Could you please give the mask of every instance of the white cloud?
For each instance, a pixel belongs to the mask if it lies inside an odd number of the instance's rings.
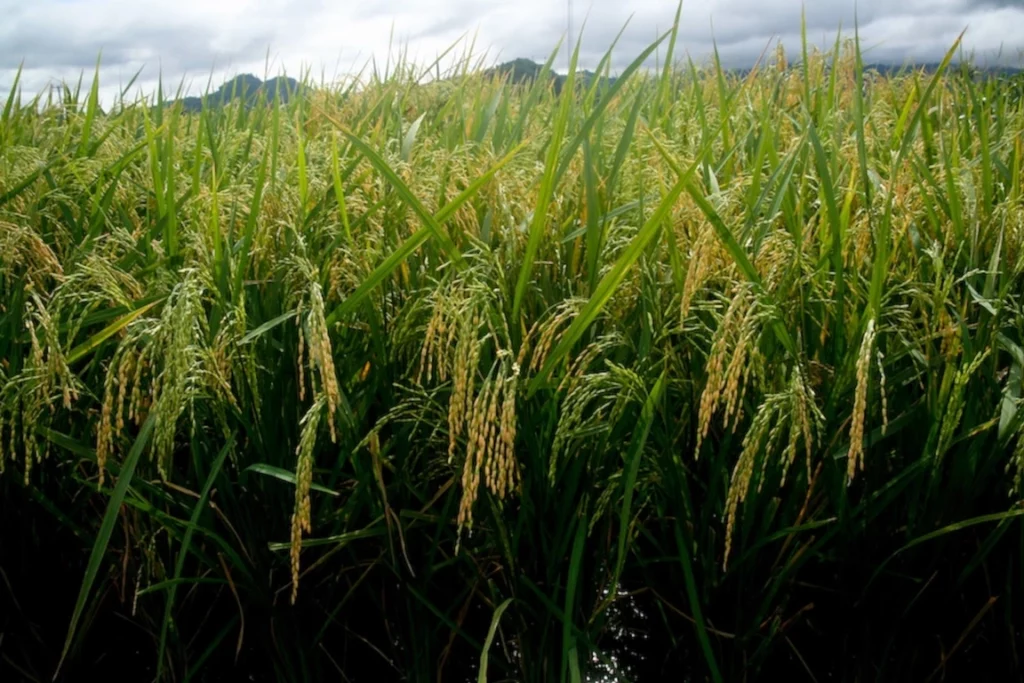
[[[317,0],[0,0],[0,97],[8,89],[17,65],[24,60],[23,88],[28,94],[62,79],[75,81],[83,70],[89,73],[102,49],[101,83],[108,98],[140,68],[144,68],[137,85],[150,90],[161,73],[166,83],[191,82],[195,91],[203,88],[212,74],[215,84],[229,74],[249,71],[263,76],[269,53],[272,75],[283,69],[295,75],[304,64],[316,75],[348,71],[373,57],[382,65],[390,47],[406,46],[410,57],[425,64],[463,35],[467,37],[459,52],[475,38],[475,51],[494,60],[524,57],[543,60],[566,31],[566,4],[539,0],[367,0],[357,5]],[[873,46],[868,58],[876,61],[937,60],[966,26],[965,48],[979,59],[992,61],[1001,50],[1001,62],[1022,65],[1024,0],[859,0],[856,8],[863,44]],[[802,4],[796,0],[688,0],[684,3],[678,52],[701,60],[711,52],[713,38],[727,65],[751,64],[772,39],[779,39],[792,50],[798,50]],[[593,66],[628,19],[630,23],[615,52],[615,63],[623,66],[671,24],[676,6],[674,0],[635,0],[627,4],[614,0],[574,0],[574,32],[586,22],[582,51],[583,66]],[[853,29],[855,0],[806,0],[807,35],[817,44],[831,44],[838,28]]]

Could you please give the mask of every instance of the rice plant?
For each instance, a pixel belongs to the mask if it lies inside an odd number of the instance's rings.
[[[948,53],[936,72],[868,73],[855,38],[789,63],[782,47],[747,74],[670,57],[659,72],[643,68],[655,51],[676,41],[674,28],[612,79],[610,51],[588,83],[570,73],[557,89],[547,74],[520,84],[466,56],[447,72],[405,61],[333,86],[306,81],[292,97],[229,102],[191,112],[159,93],[100,110],[98,79],[23,101],[15,84],[0,116],[0,478],[2,490],[0,665],[17,680],[74,680],[118,663],[135,680],[347,680],[556,681],[745,680],[787,674],[812,680],[956,680],[981,669],[1018,677],[1024,594],[1024,413],[1021,408],[1024,335],[1024,111],[1018,82],[974,76]]]

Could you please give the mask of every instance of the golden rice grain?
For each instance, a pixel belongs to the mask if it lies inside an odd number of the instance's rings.
[[[864,428],[871,353],[875,335],[875,321],[873,317],[868,321],[859,352],[856,367],[856,377],[857,381],[853,411],[851,415],[850,441],[847,474],[849,480],[853,480],[858,470],[863,468],[863,451]]]

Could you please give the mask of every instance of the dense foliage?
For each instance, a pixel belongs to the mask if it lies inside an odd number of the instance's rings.
[[[442,77],[403,61],[335,88],[306,84],[289,102],[202,108],[120,101],[100,112],[97,85],[26,102],[13,95],[0,114],[0,570],[0,667],[4,680],[45,680],[120,670],[131,680],[666,680],[744,680],[785,673],[820,681],[953,679],[984,670],[1018,676],[1024,596],[1024,527],[1021,522],[1024,217],[1024,106],[1013,88],[951,68],[865,76],[856,44],[837,41],[834,53],[805,53],[790,67],[782,50],[744,76],[676,61],[670,49],[655,72],[642,69],[655,44],[614,80],[516,83],[471,69],[468,58]]]

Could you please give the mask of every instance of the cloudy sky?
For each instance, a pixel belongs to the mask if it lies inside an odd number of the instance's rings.
[[[162,72],[165,81],[190,83],[193,91],[202,90],[212,74],[216,86],[227,74],[251,72],[263,77],[269,55],[272,76],[284,70],[293,75],[306,65],[316,77],[355,72],[372,57],[383,65],[392,39],[418,61],[428,63],[455,41],[491,62],[521,57],[543,60],[568,28],[566,0],[363,0],[356,2],[320,0],[0,0],[0,100],[5,98],[18,65],[24,60],[23,89],[29,94],[63,79],[75,81],[83,69],[90,73],[102,50],[101,82],[106,100],[140,68],[144,69],[136,85],[148,90]],[[853,28],[855,5],[868,61],[936,60],[951,44],[966,27],[965,47],[980,61],[1024,65],[1024,0],[830,0],[805,0],[810,39],[819,44],[830,44],[840,26]],[[684,0],[679,50],[701,60],[708,55],[714,38],[728,66],[750,65],[770,42],[780,41],[792,51],[799,50],[800,0]],[[581,49],[583,66],[593,66],[628,19],[629,25],[615,52],[615,63],[622,67],[671,24],[676,0],[573,0],[573,33],[587,20]]]

